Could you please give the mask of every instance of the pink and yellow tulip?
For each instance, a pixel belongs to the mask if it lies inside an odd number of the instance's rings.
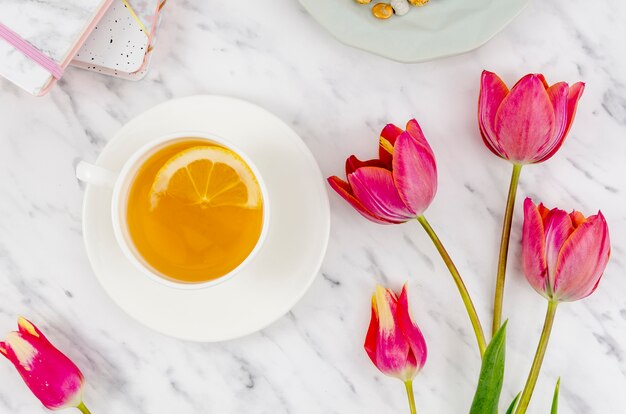
[[[419,328],[410,315],[406,285],[404,285],[399,297],[394,292],[379,285],[372,298],[371,320],[365,341],[364,347],[370,359],[379,370],[386,375],[398,378],[404,382],[407,390],[411,412],[415,412],[415,405],[413,396],[412,381],[425,364],[427,356],[427,349],[425,340]]]
[[[532,287],[549,300],[561,302],[579,300],[591,294],[596,289],[606,267],[610,256],[610,243],[608,227],[602,212],[586,218],[578,210],[569,213],[556,208],[549,210],[541,204],[537,206],[528,197],[524,203],[524,217],[522,245],[523,270]]]
[[[558,82],[550,87],[542,74],[529,74],[521,78],[510,91],[505,83],[493,72],[483,71],[481,79],[478,114],[480,131],[486,146],[496,155],[517,164],[526,164],[543,162],[553,156],[562,144],[572,124],[576,112],[577,104],[584,90],[584,83],[578,82],[571,86],[564,82]]]
[[[402,289],[399,298],[394,292],[379,285],[372,298],[372,315],[364,346],[369,357],[377,368],[386,375],[395,377],[403,381],[412,380],[425,364],[427,355],[427,350],[424,338],[419,328],[412,318],[409,309],[406,284]]]
[[[4,342],[0,342],[0,353],[11,361],[29,388],[45,407],[51,410],[57,410],[72,407],[78,408],[84,412],[88,412],[82,401],[83,375],[74,363],[51,344],[36,326],[21,316],[18,320],[18,331],[8,333]]]
[[[387,125],[381,132],[379,142],[379,158],[361,162],[353,155],[346,160],[346,182],[335,175],[328,178],[329,185],[362,215],[372,221],[384,224],[402,223],[419,217],[431,203],[437,191],[437,170],[434,155],[415,118],[408,122],[404,131],[392,124]]]

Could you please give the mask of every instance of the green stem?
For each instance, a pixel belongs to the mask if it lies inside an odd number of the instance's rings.
[[[410,411],[411,414],[415,414],[417,413],[415,404],[412,380],[409,380],[405,382],[405,386],[408,398],[409,403]]]
[[[548,308],[546,315],[542,333],[540,339],[530,372],[520,399],[520,401],[515,414],[525,414],[536,384],[541,367],[544,358],[554,321],[555,314],[557,309],[558,302],[553,301],[549,301]]]
[[[78,407],[75,407],[80,410],[83,414],[91,414],[90,412],[83,402],[82,401]]]
[[[510,183],[502,231],[497,272],[496,285],[493,310],[492,337],[497,332],[501,325],[502,317],[502,311],[506,269],[512,221],[516,196],[522,165],[518,164],[514,164]]]
[[[458,289],[468,314],[477,340],[481,358],[482,358],[486,348],[486,342],[482,326],[475,308],[468,291],[457,269],[445,248],[440,240],[424,216],[417,217],[417,219],[423,227],[431,239],[440,254],[450,273]]]

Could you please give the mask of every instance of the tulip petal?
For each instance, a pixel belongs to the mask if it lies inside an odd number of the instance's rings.
[[[8,355],[6,345],[4,342],[0,342],[0,354],[4,355],[6,358]]]
[[[480,130],[483,140],[488,148],[496,155],[500,157],[506,157],[504,150],[498,143],[496,136],[494,132],[495,119],[497,111],[505,97],[509,94],[509,90],[505,83],[494,73],[487,71],[483,71],[481,78],[481,85],[480,89],[478,118]]]
[[[391,169],[392,165],[392,151],[388,150],[393,148],[397,138],[400,134],[404,132],[403,130],[393,124],[387,124],[383,129],[380,134],[379,143],[379,157],[382,163],[383,162],[387,169]]]
[[[434,156],[430,147],[421,133],[421,129],[416,124],[411,135],[408,130],[399,136],[396,142],[393,160],[393,179],[399,195],[404,203],[418,216],[422,214],[432,201],[436,193],[437,187],[437,171]]]
[[[377,363],[376,350],[378,330],[378,319],[375,307],[375,294],[372,299],[372,306],[370,323],[368,329],[364,345],[364,348],[367,354],[374,365]]]
[[[565,138],[568,125],[568,100],[569,88],[566,82],[558,82],[550,87],[546,90],[553,108],[555,119],[554,130],[551,138],[540,150],[543,154],[541,158],[552,152],[555,147],[560,147],[561,143]]]
[[[425,150],[429,152],[434,159],[433,152],[419,124],[416,119],[412,119],[407,122],[406,127],[406,131],[419,145],[423,146]]]
[[[395,186],[392,173],[384,168],[374,167],[363,167],[348,176],[348,181],[352,190],[354,195],[369,213],[386,221],[397,223],[405,222],[416,217],[414,213],[403,202]]]
[[[397,298],[393,292],[380,286],[377,286],[373,301],[378,317],[378,331],[376,349],[376,361],[375,365],[386,375],[402,377],[407,373],[407,358],[409,353],[410,347],[399,327],[397,316]]]
[[[557,141],[557,144],[553,147],[551,151],[544,156],[538,162],[544,161],[550,158],[559,150],[563,143],[570,129],[573,122],[577,107],[578,101],[582,95],[584,88],[585,84],[580,81],[569,88],[567,108],[567,122],[565,130],[561,139]]]
[[[543,203],[540,203],[540,204],[537,208],[540,215],[542,219],[542,221],[545,227],[548,218],[550,214],[551,210],[545,207]]]
[[[40,337],[45,339],[45,336],[40,332],[36,326],[22,316],[21,315],[18,319],[18,331],[36,337]]]
[[[548,89],[549,87],[549,85],[544,75],[539,73],[540,74],[536,74],[536,75],[542,83],[544,87],[544,89]]]
[[[547,297],[546,286],[547,266],[545,254],[545,249],[544,226],[540,211],[535,205],[530,198],[526,198],[524,202],[524,219],[522,235],[522,262],[524,274],[531,285],[536,291],[542,295]]]
[[[336,176],[332,176],[327,179],[330,186],[359,213],[366,218],[374,222],[381,224],[394,224],[390,221],[377,216],[366,209],[356,197],[355,199],[349,184]]]
[[[610,241],[608,227],[602,213],[598,212],[598,215],[590,217],[574,231],[563,247],[559,256],[556,269],[554,292],[555,299],[561,301],[572,301],[581,299],[591,294],[596,289],[608,262],[610,255]]]
[[[550,287],[549,293],[552,293],[552,288],[554,285],[554,279],[558,257],[561,250],[565,242],[574,230],[569,214],[562,210],[557,209],[553,209],[547,218],[544,222],[545,242],[546,246],[545,255],[547,264],[549,280],[547,286]]]
[[[568,133],[576,113],[577,109],[578,103],[583,93],[586,85],[582,82],[577,82],[569,88],[568,101],[568,119],[567,128],[565,133]]]
[[[346,160],[346,176],[347,176],[355,171],[359,168],[363,167],[370,166],[385,168],[390,169],[381,161],[377,159],[368,160],[364,161],[359,160],[356,156],[352,155]]]
[[[541,80],[537,75],[530,74],[521,79],[512,89],[502,102],[496,114],[494,131],[502,148],[506,148],[508,159],[513,162],[526,163],[539,161],[539,151],[551,138],[554,132],[555,116],[552,104]]]
[[[33,362],[38,354],[38,352],[36,348],[18,332],[9,332],[5,339],[10,354],[15,357],[14,363],[18,363],[25,371],[31,371]]]
[[[377,285],[373,298],[373,303],[378,321],[378,330],[388,332],[397,329],[396,313],[397,303],[397,298],[394,292],[379,285]]]
[[[574,228],[576,228],[587,220],[583,214],[577,211],[572,211],[574,212],[570,213],[570,218],[572,222]]]
[[[427,358],[427,349],[425,340],[421,331],[411,316],[408,301],[407,288],[405,284],[398,300],[398,311],[397,309],[399,326],[409,344],[412,356],[416,359],[414,363],[417,367],[416,374],[424,365]]]

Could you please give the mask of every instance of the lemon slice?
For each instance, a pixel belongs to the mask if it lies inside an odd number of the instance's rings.
[[[192,205],[199,205],[207,207],[228,206],[234,206],[246,208],[259,208],[262,203],[262,197],[258,181],[250,168],[240,156],[225,148],[214,146],[195,146],[187,149],[175,155],[166,162],[157,173],[150,192],[151,209],[154,210],[163,196],[169,196]]]

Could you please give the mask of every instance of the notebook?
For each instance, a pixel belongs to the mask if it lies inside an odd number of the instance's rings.
[[[85,69],[126,79],[139,80],[145,75],[156,39],[157,28],[160,21],[165,0],[115,0],[100,22],[91,33],[72,61],[72,65]]]
[[[38,96],[45,94],[61,75],[86,38],[90,31],[104,14],[112,0],[0,0],[0,75],[32,94]]]

